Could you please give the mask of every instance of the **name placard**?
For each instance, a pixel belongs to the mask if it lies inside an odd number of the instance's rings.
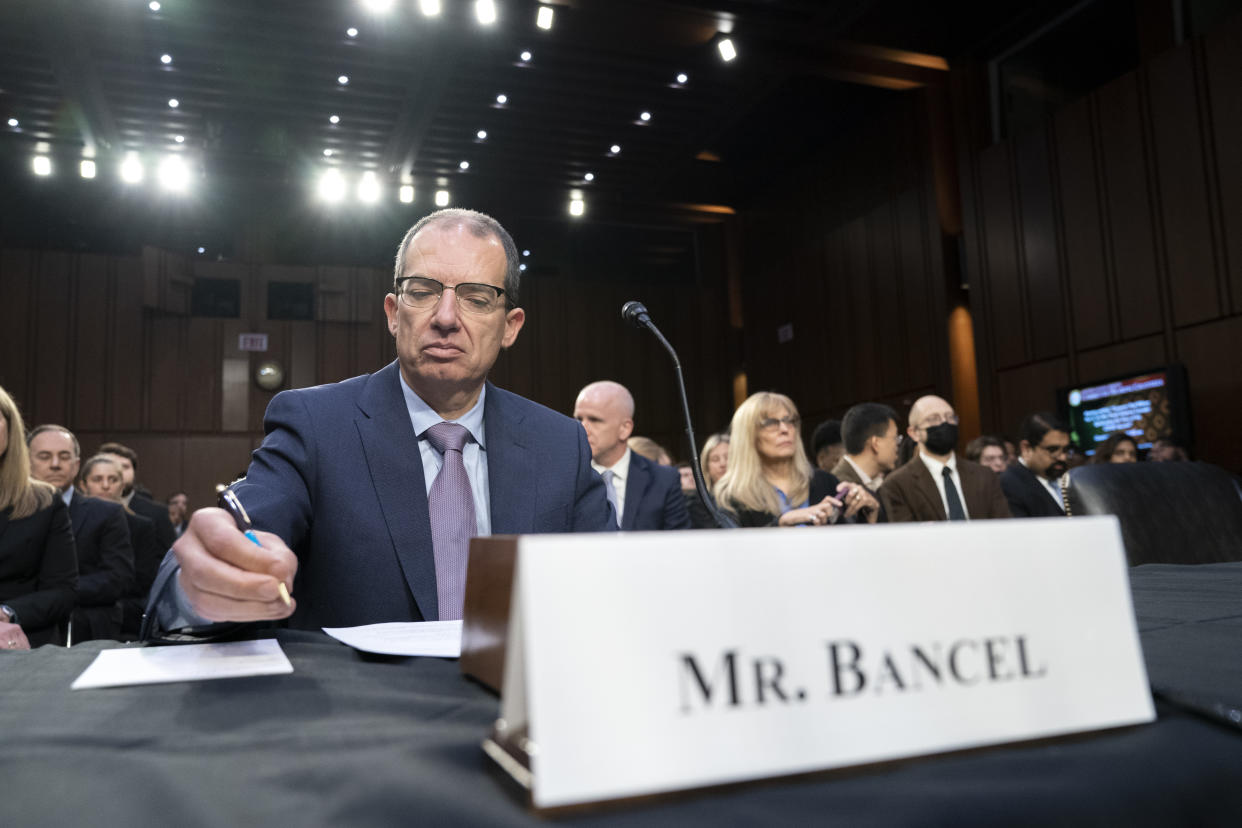
[[[548,808],[827,769],[1152,721],[1154,714],[1130,599],[1126,564],[1117,521],[1110,517],[853,527],[522,537],[518,546],[501,715],[489,752],[514,772],[513,754],[525,754],[533,805]]]

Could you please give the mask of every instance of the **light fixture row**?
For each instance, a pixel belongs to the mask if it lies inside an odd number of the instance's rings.
[[[157,180],[164,189],[174,192],[184,192],[188,190],[191,178],[191,170],[180,155],[168,155],[161,160],[157,168]],[[127,153],[117,168],[120,179],[127,184],[138,184],[144,180],[146,172],[145,166],[136,153]],[[54,171],[51,157],[44,153],[38,153],[32,157],[32,170],[36,176],[45,177],[51,176]],[[92,158],[84,158],[79,161],[78,169],[80,177],[84,179],[94,179],[98,175],[98,162]]]
[[[498,20],[498,9],[495,0],[474,0],[474,11],[477,21],[483,25],[492,25]],[[552,28],[555,15],[552,5],[540,4],[536,12],[536,26],[541,29],[548,30]],[[362,0],[362,5],[369,11],[376,14],[390,13],[395,5],[395,0]],[[438,17],[442,11],[442,0],[416,0],[417,7],[425,17]],[[351,27],[346,32],[351,38],[357,36],[357,28]],[[151,3],[152,10],[158,10],[158,3]]]

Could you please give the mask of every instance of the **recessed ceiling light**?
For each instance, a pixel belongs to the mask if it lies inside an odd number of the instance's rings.
[[[379,13],[384,13],[390,11],[393,5],[393,0],[363,0],[363,4],[371,11]]]
[[[92,179],[96,177],[96,162],[92,159],[82,159],[80,163],[80,177],[87,179]]]
[[[644,111],[639,116],[641,121],[646,122],[650,121],[651,117],[650,112]]]
[[[441,4],[440,0],[419,0],[419,6],[424,16],[431,17],[438,16],[441,11]]]
[[[14,128],[18,127],[20,123],[18,119],[14,118],[9,118],[7,122],[8,126]]]
[[[526,268],[527,267],[525,263],[521,263],[520,265],[519,263],[519,270],[525,272]]]
[[[414,186],[406,184],[408,185],[402,185],[399,189],[399,200],[403,203],[412,203],[414,200]]]
[[[447,190],[437,190],[434,199],[436,206],[441,207],[445,207],[449,205],[450,195]]]
[[[338,124],[340,120],[339,116],[335,114],[329,116],[329,120],[331,124]]]
[[[184,143],[185,139],[183,135],[178,134],[174,136],[174,141],[179,144]]]
[[[676,76],[676,80],[678,84],[686,84],[688,81],[688,75],[684,73],[680,73]]]
[[[545,30],[549,30],[553,27],[554,11],[552,7],[547,5],[540,5],[538,9],[536,23],[538,27]]]
[[[190,177],[189,171],[184,162],[179,156],[168,156],[160,165],[158,172],[159,181],[162,187],[170,191],[181,192],[187,189]]]
[[[496,98],[497,104],[502,105],[507,104],[508,99],[506,94],[499,94]]]
[[[569,205],[569,214],[574,217],[580,217],[584,214],[585,208],[585,202],[579,197],[577,198],[571,198]]]
[[[610,153],[617,156],[621,151],[621,146],[618,144],[613,144],[610,148]]]
[[[161,8],[161,4],[156,0],[152,0],[148,5],[149,9],[154,12],[158,12]]]
[[[477,139],[481,141],[486,140],[489,134],[484,130],[479,130],[476,134]]]
[[[341,201],[345,195],[346,183],[339,170],[335,168],[329,168],[320,175],[317,188],[319,197],[326,202],[333,203]]]
[[[172,56],[169,54],[162,54],[160,57],[160,62],[165,65],[168,65],[172,63]]]
[[[168,99],[168,106],[171,108],[179,108],[179,100],[175,98]]]
[[[594,181],[595,175],[591,172],[587,172],[584,176],[584,180],[588,182]]]
[[[34,173],[39,176],[49,176],[52,170],[50,158],[45,155],[34,155],[32,165]]]
[[[726,62],[732,61],[737,55],[734,44],[730,38],[724,38],[717,42],[717,47],[721,57]]]
[[[197,249],[198,254],[205,254],[206,250],[204,246],[199,246]]]
[[[522,252],[522,256],[525,257],[529,257],[530,255],[530,250],[525,248]]]
[[[323,155],[326,157],[331,157],[333,154],[333,150],[330,148],[325,148],[323,151]]]
[[[127,183],[134,184],[141,182],[144,176],[144,169],[142,164],[136,155],[130,154],[124,160],[120,166],[120,175],[123,181]]]
[[[353,38],[357,37],[359,30],[354,27],[350,27],[346,29],[346,33],[348,37]]]
[[[367,204],[375,203],[380,199],[380,185],[375,173],[372,171],[365,171],[359,182],[357,192],[359,200]]]
[[[531,51],[522,51],[519,57],[522,62],[529,62],[533,57]]]
[[[489,25],[495,22],[497,18],[496,6],[494,0],[476,0],[475,5],[475,11],[478,21],[482,24]]]
[[[459,163],[459,169],[464,171],[469,169],[470,165],[469,161],[464,160]]]
[[[349,84],[349,77],[343,74],[338,77],[338,84],[343,86]]]

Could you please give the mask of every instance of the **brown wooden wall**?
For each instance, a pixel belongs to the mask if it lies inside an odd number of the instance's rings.
[[[392,273],[374,268],[306,267],[194,261],[148,248],[139,256],[111,256],[53,251],[0,250],[0,334],[0,383],[17,399],[29,423],[60,422],[76,432],[87,455],[106,439],[125,442],[140,454],[139,478],[158,499],[185,488],[197,506],[213,501],[215,484],[233,479],[249,463],[249,454],[262,439],[262,415],[272,395],[252,383],[254,368],[265,359],[275,359],[286,369],[286,387],[311,386],[377,370],[396,356],[381,307]],[[609,377],[630,386],[638,403],[637,428],[682,457],[680,413],[668,359],[646,333],[623,325],[618,311],[626,299],[641,298],[682,356],[693,408],[709,429],[730,417],[732,365],[724,273],[723,235],[718,228],[704,230],[700,282],[635,286],[576,279],[567,274],[528,275],[521,289],[528,322],[513,349],[500,357],[491,377],[499,385],[569,414],[578,388],[590,381]],[[190,290],[195,279],[240,278],[243,308],[238,320],[188,316]],[[266,318],[267,283],[272,280],[314,283],[317,321],[273,321]],[[239,333],[268,333],[269,349],[265,354],[238,351]]]
[[[1242,228],[1242,20],[1162,54],[1057,113],[1044,127],[972,154],[962,168],[966,253],[975,321],[984,429],[1012,433],[1024,413],[1054,407],[1057,387],[1177,361],[1187,365],[1197,456],[1234,469],[1242,468],[1242,447],[1234,423],[1242,393]]]

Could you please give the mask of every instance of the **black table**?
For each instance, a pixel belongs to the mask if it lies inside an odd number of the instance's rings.
[[[479,748],[497,710],[497,699],[459,676],[454,660],[368,658],[318,633],[276,632],[296,671],[292,675],[74,692],[68,686],[95,657],[101,643],[0,655],[0,826],[500,825],[537,823]],[[1005,747],[793,780],[773,781],[574,816],[564,822],[605,825],[723,824],[1111,825],[1242,825],[1242,732],[1157,698],[1157,723],[1065,740]],[[1242,563],[1190,567],[1151,565],[1132,570],[1134,597],[1152,685],[1181,705],[1242,707]]]

